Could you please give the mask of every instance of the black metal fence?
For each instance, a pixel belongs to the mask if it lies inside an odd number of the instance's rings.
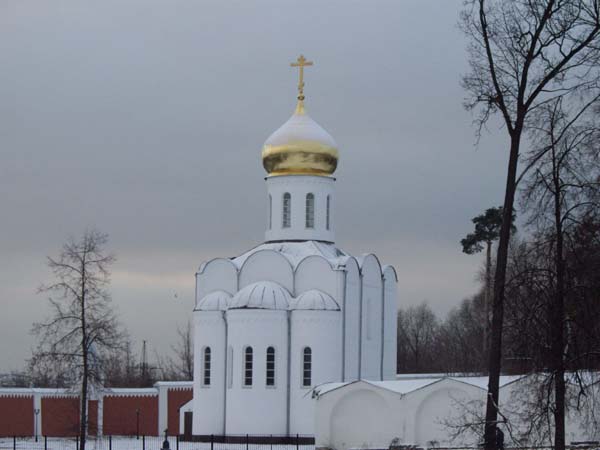
[[[186,437],[175,435],[177,436],[168,436],[170,450],[314,450],[314,437],[299,435],[288,436],[274,435],[231,435],[225,436],[211,435]],[[86,438],[85,450],[159,450],[163,448],[165,436],[107,436],[93,437]],[[0,450],[81,450],[79,437],[53,437],[41,436],[37,438],[13,436],[14,437],[0,437]]]

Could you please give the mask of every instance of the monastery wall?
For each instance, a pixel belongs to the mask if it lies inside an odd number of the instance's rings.
[[[177,434],[180,428],[179,417],[179,408],[192,399],[192,382],[158,382],[154,387],[141,389],[129,388],[107,388],[99,394],[94,394],[92,399],[88,401],[88,435],[93,436],[100,434],[107,435],[137,435],[137,410],[140,412],[139,435],[157,436],[163,434],[165,429],[169,428],[169,434]],[[72,437],[79,435],[79,418],[80,398],[72,390],[41,388],[0,388],[0,437],[19,437],[36,436],[63,437]],[[39,411],[36,418],[35,410]]]

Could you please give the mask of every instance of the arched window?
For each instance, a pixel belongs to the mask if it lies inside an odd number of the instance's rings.
[[[283,209],[282,226],[283,228],[287,228],[291,227],[291,194],[286,192],[283,196]]]
[[[269,193],[269,208],[268,229],[270,230],[272,227],[272,197]]]
[[[310,193],[309,192],[306,196],[306,207],[305,224],[306,228],[314,228],[314,194]]]
[[[210,347],[205,347],[203,357],[203,386],[210,386],[211,380],[211,351]]]
[[[330,196],[328,195],[326,199],[326,229],[329,230],[330,228]]]
[[[252,347],[246,347],[244,353],[244,386],[252,386],[253,376],[253,351]]]
[[[266,356],[266,386],[275,386],[275,351],[274,347],[267,347]]]
[[[312,383],[312,352],[310,347],[305,347],[303,350],[303,363],[302,386],[304,387],[310,387]]]

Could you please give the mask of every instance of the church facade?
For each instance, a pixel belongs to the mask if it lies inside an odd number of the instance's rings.
[[[262,162],[267,173],[268,217],[264,243],[234,258],[217,258],[201,264],[196,274],[196,295],[193,315],[194,335],[193,434],[313,435],[315,431],[315,401],[312,388],[326,383],[360,380],[391,380],[396,376],[397,277],[393,266],[383,266],[373,253],[355,257],[336,246],[334,233],[335,181],[333,174],[338,164],[338,150],[334,139],[305,112],[303,70],[309,63],[301,56],[295,65],[300,69],[298,104],[292,117],[268,138],[262,150]]]

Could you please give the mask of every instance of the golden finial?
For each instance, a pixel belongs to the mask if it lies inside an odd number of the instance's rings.
[[[301,102],[305,99],[303,91],[304,85],[304,67],[313,65],[313,61],[307,61],[303,55],[300,55],[295,63],[291,63],[291,67],[298,67],[299,69],[298,98],[299,102]]]

